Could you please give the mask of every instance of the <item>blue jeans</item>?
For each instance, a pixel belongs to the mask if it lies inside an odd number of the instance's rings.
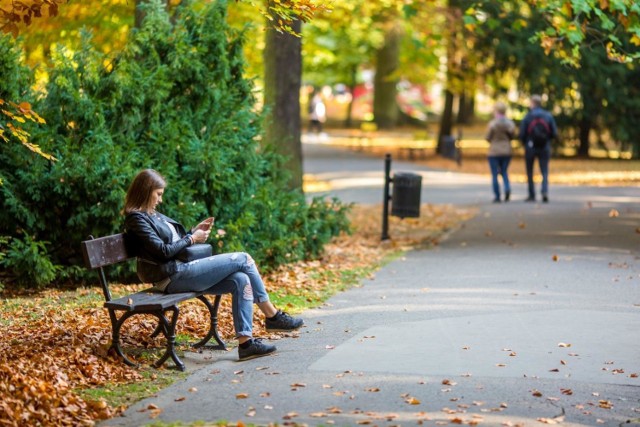
[[[530,199],[535,199],[535,192],[533,176],[533,171],[535,159],[538,159],[539,166],[542,179],[541,193],[544,197],[548,195],[548,183],[549,165],[551,154],[551,150],[548,146],[544,148],[531,148],[527,147],[525,153],[525,160],[528,184],[528,194]]]
[[[508,174],[508,169],[511,158],[511,156],[489,156],[488,159],[491,172],[492,176],[492,185],[494,194],[496,200],[500,200],[500,188],[498,179],[498,175],[502,176],[503,185],[505,194],[510,193],[511,189]]]
[[[178,265],[178,271],[170,277],[170,282],[166,290],[169,293],[176,293],[193,291],[216,295],[230,293],[232,294],[232,313],[236,336],[252,336],[253,314],[253,303],[269,302],[269,297],[264,284],[254,260],[249,254],[241,252],[234,253],[220,254]]]

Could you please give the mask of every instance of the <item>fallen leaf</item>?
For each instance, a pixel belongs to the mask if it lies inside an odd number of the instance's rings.
[[[190,392],[196,392],[199,390],[195,387],[192,387],[187,390]]]
[[[609,217],[617,217],[619,216],[619,212],[615,209],[611,209],[609,212]]]
[[[186,399],[186,397],[182,396],[183,397],[178,397],[174,399],[175,402],[179,402],[187,400]]]
[[[414,397],[410,397],[406,399],[405,402],[410,404],[413,405],[417,405],[421,403],[419,400]]]
[[[249,397],[248,393],[240,393],[236,394],[236,399],[245,399]]]
[[[556,262],[560,259],[559,258],[558,255],[554,254],[553,256],[552,254],[552,260]]]
[[[571,347],[571,344],[562,342],[560,342],[559,344],[558,342],[558,347],[565,348]]]
[[[610,401],[604,400],[600,400],[599,403],[599,407],[605,409],[610,409],[614,406],[613,405]]]
[[[376,387],[372,387],[370,388],[366,388],[365,391],[370,392],[379,392],[380,390],[381,389]]]

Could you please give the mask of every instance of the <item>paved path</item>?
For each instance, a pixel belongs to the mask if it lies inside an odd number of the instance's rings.
[[[297,337],[280,339],[276,356],[239,363],[235,351],[208,355],[212,359],[190,359],[193,374],[164,391],[131,407],[123,417],[107,421],[105,425],[141,425],[154,421],[146,408],[152,403],[163,410],[155,421],[241,421],[245,424],[372,425],[387,426],[465,424],[500,426],[560,424],[565,426],[592,425],[640,425],[640,273],[639,260],[640,194],[638,188],[551,187],[551,204],[524,204],[525,188],[516,184],[512,203],[493,205],[487,179],[419,168],[395,161],[393,171],[414,171],[423,175],[423,202],[479,205],[479,214],[434,249],[413,251],[386,266],[362,286],[334,296],[325,306],[303,313],[307,325]],[[305,171],[332,182],[331,194],[357,203],[381,203],[383,161],[320,145],[305,145]]]

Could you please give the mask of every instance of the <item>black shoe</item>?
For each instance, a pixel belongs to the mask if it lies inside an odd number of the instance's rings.
[[[494,198],[493,201],[493,203],[501,203],[501,202],[500,198]]]
[[[543,195],[542,200],[544,203],[548,203],[549,201],[548,197],[547,195]]]
[[[508,202],[510,199],[510,191],[506,191],[505,194],[505,202]]]
[[[239,360],[247,360],[259,357],[265,356],[276,351],[276,347],[275,346],[263,343],[261,339],[257,338],[252,338],[249,345],[245,348],[238,346]]]
[[[527,197],[529,198],[525,199],[525,202],[535,202],[535,198],[533,197]]]
[[[304,324],[303,320],[299,318],[295,318],[282,311],[278,311],[276,315],[271,319],[267,318],[265,322],[266,330],[275,332],[280,331],[282,332],[295,330],[299,328]]]

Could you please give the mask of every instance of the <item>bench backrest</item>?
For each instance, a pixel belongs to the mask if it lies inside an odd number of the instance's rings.
[[[96,238],[89,235],[90,239],[82,242],[81,245],[86,268],[99,270],[99,276],[105,298],[108,302],[112,299],[103,267],[119,263],[127,260],[133,257],[132,253],[128,250],[126,239],[123,232],[118,234]]]

